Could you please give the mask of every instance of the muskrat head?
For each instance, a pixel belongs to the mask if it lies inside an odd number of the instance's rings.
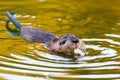
[[[49,47],[50,49],[56,52],[64,53],[69,55],[74,54],[76,58],[77,57],[78,57],[86,55],[84,43],[79,39],[75,36],[70,34],[65,34],[67,35],[62,35],[61,37],[53,39],[50,44]]]

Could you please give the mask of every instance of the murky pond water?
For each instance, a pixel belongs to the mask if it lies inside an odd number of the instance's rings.
[[[44,0],[1,0],[0,3],[0,80],[67,80],[65,79],[74,80],[94,80],[92,79],[106,80],[110,79],[115,80],[119,80],[120,78],[120,1],[118,0],[104,0],[106,1],[98,0]],[[50,54],[48,50],[45,49],[43,44],[34,43],[30,43],[24,40],[20,37],[18,32],[16,32],[15,27],[11,25],[7,26],[6,25],[7,18],[6,17],[6,11],[9,10],[16,13],[17,13],[17,19],[21,22],[23,26],[31,26],[40,29],[49,31],[54,33],[58,36],[59,36],[66,33],[70,33],[75,35],[81,39],[86,43],[87,52],[87,56],[81,57],[76,63],[73,58],[74,57],[72,57],[57,55]]]

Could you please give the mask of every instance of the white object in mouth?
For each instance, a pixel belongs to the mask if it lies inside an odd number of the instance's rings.
[[[85,56],[85,53],[81,51],[81,50],[77,48],[78,49],[74,49],[74,53],[76,54],[80,54],[80,56]]]

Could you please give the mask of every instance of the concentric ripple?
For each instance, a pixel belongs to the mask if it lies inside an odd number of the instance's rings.
[[[120,57],[119,55],[118,57],[117,51],[112,48],[108,47],[102,47],[102,45],[86,45],[87,50],[88,52],[87,56],[81,57],[79,58],[77,62],[74,61],[72,57],[68,57],[52,54],[34,48],[34,47],[38,47],[39,44],[34,46],[34,44],[32,44],[32,47],[30,43],[21,46],[26,46],[27,50],[25,49],[22,50],[18,49],[16,51],[16,48],[20,47],[19,45],[13,46],[9,50],[9,52],[10,56],[2,56],[1,54],[0,59],[1,59],[0,62],[1,66],[0,67],[1,70],[13,73],[23,74],[28,76],[23,76],[7,74],[1,74],[1,77],[10,76],[5,79],[11,79],[14,75],[15,77],[15,79],[14,80],[18,77],[24,78],[24,77],[32,80],[36,80],[41,79],[41,80],[48,79],[46,80],[53,79],[61,79],[65,78],[74,79],[97,79],[101,78],[106,79],[114,78],[119,79],[120,77],[119,71],[120,67],[120,61],[118,60]],[[114,41],[112,43],[111,40],[105,39],[82,39],[86,42],[95,42],[93,41],[102,42],[110,42],[111,44],[118,43]],[[30,75],[37,75],[37,77],[28,77]],[[91,52],[88,51],[93,51],[93,53]],[[112,69],[112,73],[110,72]],[[104,73],[100,73],[104,71]],[[115,44],[118,45],[120,44]]]

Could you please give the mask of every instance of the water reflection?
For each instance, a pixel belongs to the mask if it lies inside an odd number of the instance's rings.
[[[40,2],[45,2],[45,0],[37,0]]]
[[[20,36],[20,32],[19,31],[15,29],[11,29],[9,26],[9,21],[6,21],[6,29],[8,33],[12,36]]]

